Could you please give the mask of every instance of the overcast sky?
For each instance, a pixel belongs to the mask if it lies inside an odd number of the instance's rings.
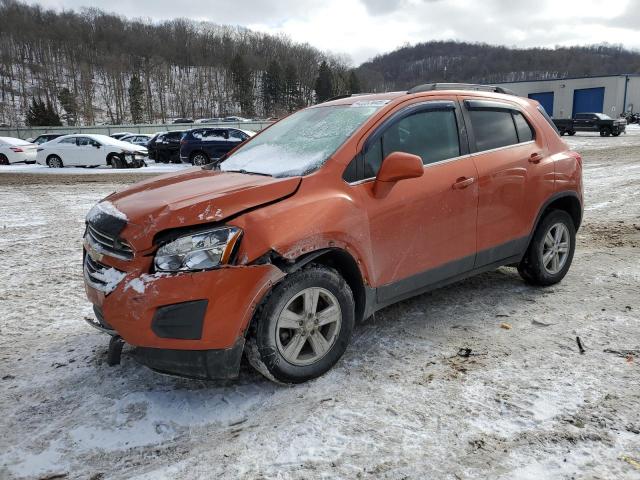
[[[355,66],[379,53],[385,53],[405,44],[433,40],[459,40],[521,47],[590,44],[604,42],[623,44],[627,48],[640,49],[640,0],[415,0],[173,0],[29,0],[47,7],[74,9],[91,6],[128,17],[145,17],[156,20],[184,17],[224,24],[241,25],[256,30],[272,33],[284,33],[294,41],[307,42],[319,49],[349,55]]]

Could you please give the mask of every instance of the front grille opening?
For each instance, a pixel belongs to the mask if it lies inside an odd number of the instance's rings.
[[[84,268],[85,277],[91,286],[104,293],[108,294],[115,289],[120,282],[126,275],[125,273],[114,268],[102,264],[91,258],[89,254],[85,253]]]
[[[86,237],[95,249],[100,252],[120,259],[129,260],[133,258],[133,249],[125,242],[117,238],[100,231],[90,224],[87,223]]]

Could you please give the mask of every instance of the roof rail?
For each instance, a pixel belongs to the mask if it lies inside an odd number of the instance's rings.
[[[439,90],[464,90],[485,91],[511,95],[516,95],[516,93],[506,88],[494,85],[471,84],[465,83],[430,83],[416,86],[407,91],[408,94]]]

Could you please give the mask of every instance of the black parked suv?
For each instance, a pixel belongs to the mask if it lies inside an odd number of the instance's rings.
[[[29,141],[35,144],[39,145],[47,142],[66,134],[62,133],[58,134],[59,133],[51,134],[53,133],[49,133],[47,134],[42,134],[32,140],[26,140]]]
[[[178,131],[162,132],[151,139],[147,145],[148,153],[149,151],[149,158],[155,160],[156,162],[169,163],[169,162],[176,163],[180,162],[179,154],[180,150],[180,141],[185,132],[185,131],[180,130]]]
[[[188,131],[181,140],[180,151],[180,160],[185,163],[190,163],[196,165],[205,165],[213,160],[218,159],[255,134],[254,132],[233,128],[199,128]]]
[[[554,119],[553,121],[561,135],[567,134],[572,136],[578,131],[583,131],[600,132],[600,136],[618,136],[626,130],[627,121],[623,118],[613,119],[607,115],[602,113],[578,113],[571,119]]]

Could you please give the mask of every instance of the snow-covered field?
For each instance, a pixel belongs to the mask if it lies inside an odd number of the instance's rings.
[[[158,375],[135,363],[124,350],[122,366],[108,367],[105,361],[108,338],[87,326],[82,317],[93,315],[82,288],[81,243],[84,216],[95,201],[143,175],[139,170],[107,175],[25,175],[19,168],[0,171],[0,478],[132,478],[145,479],[238,478],[443,478],[447,479],[640,478],[640,129],[633,128],[619,139],[582,134],[566,139],[584,156],[587,206],[572,270],[560,285],[544,289],[526,286],[513,269],[505,268],[390,306],[356,327],[352,343],[341,363],[321,379],[291,388],[274,385],[245,366],[237,382],[192,381]],[[457,355],[460,348],[471,348],[468,359]],[[580,338],[587,352],[579,354],[576,336]]]

